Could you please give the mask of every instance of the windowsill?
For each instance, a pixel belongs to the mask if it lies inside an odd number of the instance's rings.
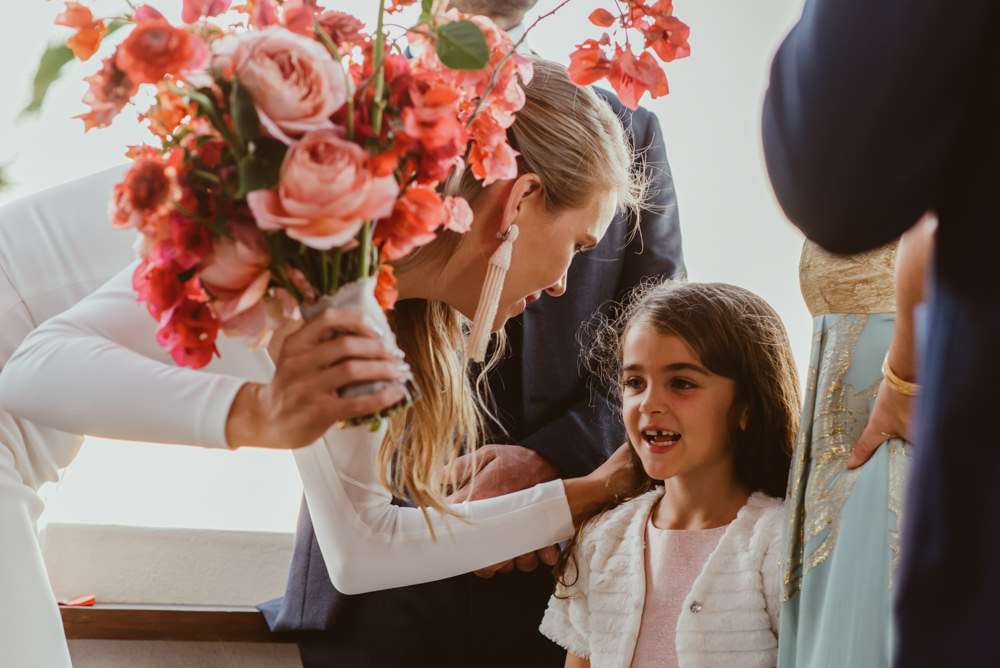
[[[283,594],[294,541],[293,533],[152,528],[147,527],[71,524],[48,524],[44,535],[43,554],[54,592],[60,600],[94,594],[98,604],[130,607],[209,606],[226,608],[249,608]]]
[[[67,640],[113,640],[258,643],[289,643],[294,642],[287,634],[271,633],[259,610],[251,607],[99,604],[85,607],[59,606]]]

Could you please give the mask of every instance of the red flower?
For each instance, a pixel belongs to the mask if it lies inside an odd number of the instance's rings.
[[[612,65],[611,60],[607,58],[599,42],[593,39],[589,39],[577,46],[577,50],[570,55],[570,64],[568,68],[569,78],[575,83],[582,86],[591,84],[604,78],[608,73]]]
[[[176,263],[185,270],[195,267],[207,256],[213,252],[213,237],[207,228],[200,223],[182,214],[178,211],[171,211],[168,216],[168,227],[171,241],[174,247]]]
[[[77,31],[67,42],[67,46],[72,50],[75,57],[82,61],[86,61],[98,50],[102,38],[107,30],[102,20],[95,21],[90,9],[76,2],[66,2],[66,10],[56,16],[54,20],[54,24],[70,27]]]
[[[643,52],[638,59],[629,51],[619,50],[607,77],[622,103],[633,111],[638,107],[639,99],[648,90],[653,98],[668,94],[669,90],[665,75],[654,59],[648,52]]]
[[[498,180],[516,178],[517,172],[516,153],[506,141],[506,131],[491,114],[479,114],[473,121],[470,127],[472,138],[469,149],[468,162],[473,173],[486,186]]]
[[[137,84],[131,80],[127,74],[116,66],[115,55],[104,59],[102,68],[99,72],[84,79],[89,85],[87,92],[83,95],[83,102],[90,107],[92,111],[76,116],[84,121],[86,131],[95,127],[107,127],[121,111],[138,89]]]
[[[160,345],[166,348],[178,365],[198,369],[208,364],[213,356],[218,354],[215,344],[219,328],[219,324],[203,296],[195,278],[188,288],[189,294],[170,309],[163,313],[157,333],[157,340]]]
[[[689,27],[678,19],[670,15],[672,8],[670,2],[658,2],[653,9],[659,8],[663,12],[655,15],[654,23],[649,27],[641,28],[645,38],[645,47],[653,49],[663,62],[668,62],[691,55],[690,47],[687,41],[690,33]]]
[[[182,269],[173,259],[174,250],[171,242],[161,242],[155,246],[149,256],[139,264],[133,275],[133,287],[138,296],[136,300],[146,302],[148,311],[155,319],[159,319],[162,314],[177,304],[185,294],[185,288],[179,277]]]
[[[164,19],[153,19],[140,22],[119,47],[116,52],[116,65],[137,83],[156,83],[168,74],[180,74],[183,68],[196,54],[190,35],[182,29],[174,27]]]
[[[374,231],[374,242],[381,247],[382,258],[390,261],[403,257],[419,246],[425,245],[436,238],[435,231],[449,220],[448,213],[440,196],[433,188],[416,185],[410,187],[397,199],[391,216],[378,222]]]
[[[216,16],[223,13],[228,10],[232,0],[184,0],[182,11],[182,19],[185,23],[190,24],[194,23],[204,16],[209,17]]]
[[[123,183],[133,208],[146,212],[154,211],[166,202],[170,194],[171,186],[171,181],[166,171],[166,167],[160,160],[146,157],[136,160],[125,175]]]
[[[312,30],[314,18],[319,9],[316,5],[317,0],[286,0],[282,6],[285,28],[298,33],[312,35]]]

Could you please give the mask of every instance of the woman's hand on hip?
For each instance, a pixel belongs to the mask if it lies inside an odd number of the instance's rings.
[[[272,380],[267,384],[249,382],[242,386],[232,403],[226,425],[226,438],[231,448],[246,446],[291,449],[311,444],[335,423],[345,419],[376,413],[402,400],[405,394],[401,381],[412,376],[397,347],[387,342],[380,328],[366,316],[356,311],[330,308],[286,337],[275,356],[276,366]],[[353,382],[389,381],[391,385],[375,393],[354,397],[341,397],[338,391]]]

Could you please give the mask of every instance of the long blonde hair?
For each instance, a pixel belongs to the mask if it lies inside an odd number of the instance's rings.
[[[452,463],[463,450],[474,450],[482,439],[485,383],[477,383],[482,392],[476,393],[466,372],[464,350],[467,321],[455,308],[441,302],[419,299],[400,301],[388,316],[399,345],[409,359],[421,397],[419,401],[392,419],[378,456],[378,470],[383,483],[398,497],[409,499],[422,508],[431,508],[447,513],[446,484]],[[641,171],[632,171],[632,154],[620,122],[608,105],[589,88],[573,85],[562,65],[539,59],[534,61],[534,77],[525,88],[526,102],[507,134],[513,147],[521,154],[517,159],[519,174],[534,173],[541,179],[546,207],[554,212],[583,207],[595,192],[608,191],[616,197],[619,210],[639,208],[646,190]],[[438,239],[396,263],[398,273],[416,264],[448,257],[462,237],[444,230]],[[474,208],[484,188],[467,170],[452,176],[444,191],[464,196]],[[483,370],[483,375],[499,361],[496,353]]]

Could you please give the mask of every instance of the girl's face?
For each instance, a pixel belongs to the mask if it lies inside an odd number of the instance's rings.
[[[722,479],[731,481],[735,475],[734,462],[735,452],[732,434],[745,420],[745,412],[735,407],[736,381],[709,372],[689,345],[678,336],[658,333],[649,323],[639,322],[630,327],[624,339],[622,372],[623,414],[628,439],[637,452],[648,475],[657,480],[676,479],[680,482],[696,484]]]

